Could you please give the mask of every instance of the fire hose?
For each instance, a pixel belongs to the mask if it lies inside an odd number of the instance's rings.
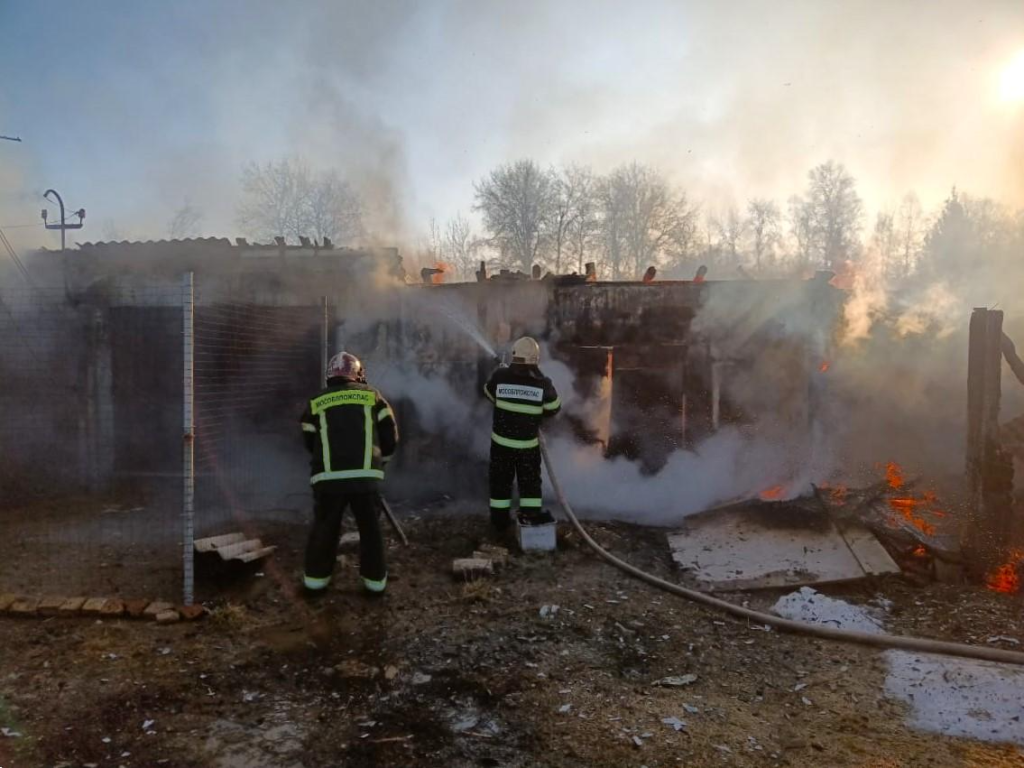
[[[567,500],[554,470],[544,437],[540,436],[540,448],[543,460],[558,502],[564,513],[583,540],[599,557],[628,574],[648,584],[696,603],[785,632],[807,635],[835,641],[921,653],[938,654],[978,660],[1024,665],[1024,653],[921,638],[841,629],[787,619],[743,607],[698,591],[672,583],[644,571],[615,556],[600,546],[585,530]]]

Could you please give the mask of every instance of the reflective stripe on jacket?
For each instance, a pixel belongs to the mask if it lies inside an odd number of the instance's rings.
[[[499,368],[493,372],[484,389],[484,393],[494,404],[492,439],[496,444],[515,449],[527,449],[539,446],[538,435],[542,420],[557,414],[561,406],[559,397],[550,379],[543,375],[538,367],[514,363],[510,366]]]
[[[394,453],[398,440],[397,426],[391,407],[379,392],[365,383],[343,382],[328,387],[309,402],[301,419],[301,425],[307,449],[311,452],[311,485],[326,481],[378,481],[384,478],[384,466]]]

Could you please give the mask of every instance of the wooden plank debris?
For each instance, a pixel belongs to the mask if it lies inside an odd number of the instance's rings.
[[[195,551],[201,553],[210,552],[223,547],[240,542],[245,541],[247,537],[244,533],[236,532],[222,535],[198,539],[194,543]]]
[[[242,564],[247,564],[259,561],[271,555],[277,547],[273,545],[267,545],[258,538],[252,538],[241,532],[235,532],[217,536],[197,539],[194,546],[197,553],[211,557],[215,554],[221,562],[236,562]]]
[[[843,523],[842,531],[814,499],[799,499],[791,501],[775,502],[754,501],[693,516],[685,521],[681,530],[667,537],[674,562],[692,577],[703,590],[721,591],[791,587],[799,585],[843,582],[886,573],[899,573],[900,569],[867,528],[853,520]]]

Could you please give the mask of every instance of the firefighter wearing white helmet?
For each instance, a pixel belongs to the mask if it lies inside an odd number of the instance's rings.
[[[552,381],[539,370],[540,348],[535,338],[522,337],[513,344],[511,365],[496,369],[484,387],[485,394],[494,404],[489,476],[490,482],[490,516],[492,525],[499,530],[507,527],[511,520],[513,483],[518,483],[520,510],[525,513],[540,512],[542,505],[541,457],[539,447],[539,429],[542,422],[558,413],[561,403]]]
[[[365,369],[357,356],[343,352],[330,359],[326,373],[327,387],[308,402],[301,423],[306,445],[311,455],[311,481],[315,502],[315,514],[306,549],[304,585],[308,593],[322,593],[330,583],[336,559],[342,517],[346,508],[351,507],[360,533],[360,572],[364,586],[370,593],[381,593],[386,589],[387,575],[383,539],[379,523],[379,483],[384,477],[384,467],[394,454],[399,439],[393,411],[381,393],[366,383]]]

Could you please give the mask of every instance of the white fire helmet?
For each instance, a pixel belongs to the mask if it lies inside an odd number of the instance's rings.
[[[538,365],[540,357],[540,349],[537,341],[530,337],[522,337],[515,342],[512,349],[513,362],[531,365]]]
[[[326,374],[326,379],[341,379],[356,382],[365,382],[365,370],[360,360],[353,354],[347,352],[343,352],[331,358],[328,364]]]

